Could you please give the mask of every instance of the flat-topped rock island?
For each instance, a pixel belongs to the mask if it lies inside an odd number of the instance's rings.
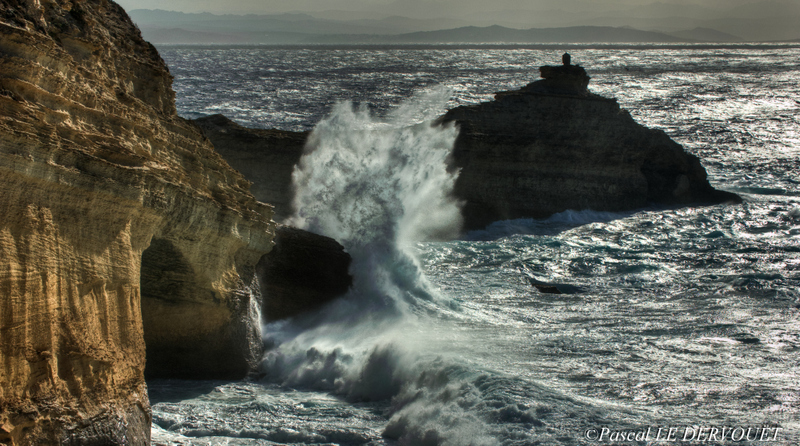
[[[590,92],[587,87],[590,79],[582,67],[566,63],[560,66],[544,66],[539,69],[543,78],[518,90],[496,93],[494,101],[451,109],[440,119],[441,123],[455,123],[460,131],[452,154],[451,167],[460,170],[454,193],[464,202],[465,229],[479,229],[494,221],[519,218],[542,218],[567,210],[621,211],[638,209],[651,204],[674,206],[740,201],[735,194],[716,190],[709,184],[705,170],[696,156],[689,154],[662,131],[647,128],[637,123],[616,101]]]

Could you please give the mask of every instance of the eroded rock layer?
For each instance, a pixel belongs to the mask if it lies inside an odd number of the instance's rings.
[[[218,114],[193,120],[199,126],[225,160],[253,183],[251,191],[258,200],[272,204],[275,212],[274,220],[282,222],[293,214],[292,203],[294,192],[292,186],[292,174],[294,167],[299,161],[303,154],[305,143],[308,137],[308,132],[294,132],[271,129],[252,129],[241,126],[222,115]]]
[[[146,339],[157,367],[168,361],[199,376],[242,374],[259,356],[257,321],[252,320],[254,265],[272,246],[271,208],[257,202],[248,191],[249,183],[220,157],[196,128],[176,116],[169,72],[154,48],[145,42],[120,6],[108,0],[1,0],[0,5],[0,340],[0,444],[148,444],[150,415],[144,380]]]
[[[713,189],[708,182],[706,172],[696,156],[689,154],[662,131],[647,128],[635,122],[627,111],[620,108],[616,101],[593,94],[586,90],[589,79],[582,67],[570,66],[542,67],[543,80],[534,82],[519,90],[496,93],[495,101],[455,108],[441,117],[441,122],[456,122],[460,130],[452,155],[452,166],[461,170],[453,193],[465,202],[463,210],[465,229],[479,229],[494,221],[517,218],[541,218],[570,209],[577,210],[619,211],[637,209],[653,203],[665,205],[706,204],[740,200],[737,195]]]

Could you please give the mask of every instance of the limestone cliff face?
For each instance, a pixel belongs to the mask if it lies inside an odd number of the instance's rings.
[[[619,211],[640,208],[652,203],[671,205],[705,204],[740,200],[735,194],[715,190],[708,184],[706,172],[697,157],[689,154],[662,131],[649,129],[635,122],[627,111],[620,108],[617,102],[591,93],[586,88],[590,79],[582,68],[572,65],[561,67],[542,67],[543,80],[532,83],[520,90],[497,93],[495,101],[452,109],[441,118],[442,122],[456,122],[460,129],[452,156],[452,166],[461,170],[454,193],[466,202],[463,210],[466,229],[479,229],[496,220],[519,218],[541,218],[570,209],[590,209],[604,211]]]
[[[271,249],[274,229],[270,208],[257,202],[247,190],[250,184],[222,160],[197,129],[176,116],[169,72],[154,48],[145,42],[120,6],[108,0],[0,0],[0,347],[0,444],[148,444],[150,415],[143,375],[146,367],[208,377],[242,375],[259,355],[258,323],[252,319],[251,285],[257,260]]]

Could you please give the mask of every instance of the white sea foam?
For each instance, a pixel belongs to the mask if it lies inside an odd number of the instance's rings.
[[[435,89],[408,101],[384,119],[373,118],[366,108],[357,108],[347,102],[336,105],[330,116],[319,123],[310,136],[305,153],[293,174],[296,215],[290,220],[290,224],[339,240],[353,258],[352,269],[354,277],[353,295],[358,297],[361,305],[391,307],[405,306],[419,298],[430,299],[432,292],[408,250],[410,244],[417,241],[453,238],[459,233],[461,221],[459,204],[450,196],[457,174],[446,170],[446,161],[458,132],[453,126],[432,125],[430,119],[443,110],[451,93],[446,89]]]
[[[309,337],[293,340],[268,353],[265,358],[263,368],[268,380],[296,388],[333,392],[351,402],[387,402],[386,415],[390,417],[382,435],[397,441],[399,445],[491,445],[499,443],[492,435],[492,427],[489,422],[493,410],[520,411],[512,402],[504,402],[488,408],[484,390],[480,386],[487,376],[442,352],[435,353],[419,338],[407,327],[389,328],[385,334],[370,339],[344,338],[338,337],[335,347],[331,345],[331,338],[322,339],[324,332],[316,331],[317,340],[308,348]],[[525,415],[536,422],[532,411],[528,410]]]
[[[331,391],[352,401],[391,401],[390,420],[384,434],[402,444],[435,444],[472,445],[495,444],[478,413],[469,410],[479,402],[473,375],[454,372],[462,369],[458,362],[438,350],[421,318],[438,303],[447,303],[426,280],[409,248],[418,241],[454,238],[459,233],[461,221],[459,203],[450,196],[458,173],[447,171],[446,161],[457,135],[457,128],[432,124],[431,119],[443,111],[451,92],[436,88],[403,104],[384,119],[375,118],[364,108],[356,108],[350,103],[340,103],[312,132],[305,153],[293,175],[296,212],[291,224],[338,239],[353,258],[351,269],[355,281],[351,292],[338,302],[326,308],[323,315],[266,327],[268,342],[278,345],[264,356],[263,371],[268,379],[295,387]]]

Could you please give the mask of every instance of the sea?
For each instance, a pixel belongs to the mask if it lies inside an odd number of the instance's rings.
[[[152,436],[154,445],[597,445],[800,445],[800,46],[796,44],[745,45],[646,45],[266,47],[168,46],[158,47],[174,78],[178,114],[190,119],[220,112],[244,126],[313,132],[294,177],[297,213],[288,223],[337,238],[353,257],[351,292],[326,307],[289,320],[262,325],[265,354],[260,369],[242,382],[155,380],[147,382],[153,415]],[[559,64],[565,51],[591,75],[590,91],[617,100],[640,124],[662,130],[703,162],[712,186],[741,195],[743,204],[672,208],[655,205],[619,213],[575,208],[546,218],[498,221],[479,231],[460,232],[459,203],[449,194],[458,173],[445,170],[446,158],[459,129],[430,124],[450,108],[492,100],[495,92],[517,89],[538,79],[538,66]],[[539,292],[533,282],[551,283],[561,294]]]

